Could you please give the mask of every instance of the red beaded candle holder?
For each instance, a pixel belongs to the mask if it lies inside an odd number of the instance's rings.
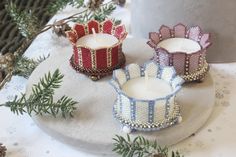
[[[88,76],[93,80],[97,80],[107,75],[112,74],[113,70],[122,67],[125,63],[125,57],[122,51],[122,42],[127,37],[127,33],[123,25],[116,26],[112,20],[107,20],[101,23],[95,20],[92,20],[85,24],[76,23],[72,30],[66,32],[67,38],[71,41],[73,48],[73,54],[70,60],[71,66],[77,71],[83,73]],[[93,33],[93,28],[96,33],[103,33],[112,35],[118,39],[117,43],[110,47],[106,47],[102,48],[94,49],[81,45],[76,45],[77,41],[82,37]]]
[[[202,33],[201,28],[198,26],[192,27],[188,29],[185,25],[181,24],[179,24],[175,26],[174,25],[173,29],[163,25],[159,30],[159,32],[150,32],[149,35],[149,39],[151,40],[146,43],[151,47],[154,48],[156,53],[152,59],[162,65],[169,66],[174,66],[178,75],[180,75],[186,82],[195,81],[202,81],[209,70],[209,66],[206,60],[206,53],[211,44],[210,39],[210,34],[208,33]],[[192,40],[196,42],[201,46],[200,50],[192,53],[180,52],[170,52],[164,48],[160,47],[158,47],[158,44],[163,41],[171,38],[183,38]]]

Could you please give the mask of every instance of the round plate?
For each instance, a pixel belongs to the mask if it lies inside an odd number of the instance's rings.
[[[73,118],[66,119],[60,118],[54,118],[50,116],[38,116],[33,118],[40,128],[53,137],[63,142],[71,145],[80,150],[97,154],[104,155],[112,154],[112,143],[115,142],[111,139],[117,134],[118,135],[127,136],[121,131],[121,127],[117,121],[112,117],[112,108],[116,98],[116,93],[108,82],[112,77],[106,77],[96,82],[94,82],[84,75],[79,73],[76,73],[69,64],[70,55],[70,47],[68,47],[68,52],[61,52],[58,49],[58,54],[53,55],[37,67],[31,76],[27,88],[27,94],[30,94],[30,90],[33,84],[37,83],[40,77],[44,76],[49,70],[52,72],[59,67],[61,73],[65,75],[63,81],[62,86],[55,93],[55,99],[56,99],[64,95],[68,96],[79,102],[77,111],[75,113]],[[202,83],[193,83],[185,84],[183,88],[176,98],[181,107],[181,111],[183,119],[182,123],[173,126],[169,128],[154,132],[138,132],[131,134],[131,138],[137,135],[142,135],[146,138],[152,140],[157,140],[160,145],[173,145],[188,137],[204,125],[211,113],[214,105],[214,98],[215,92],[212,79],[210,74],[208,74]],[[123,48],[128,64],[133,62],[142,64],[153,56],[153,50],[146,45],[146,40],[142,39],[127,39],[124,43]]]

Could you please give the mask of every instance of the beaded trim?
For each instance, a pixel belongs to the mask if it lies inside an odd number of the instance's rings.
[[[208,72],[210,68],[208,63],[206,62],[208,61],[204,61],[204,65],[201,67],[203,68],[201,68],[195,72],[192,73],[188,75],[184,75],[180,76],[186,81],[184,82],[200,81],[203,80],[206,75]]]
[[[79,67],[83,67],[82,54],[81,48],[78,48],[78,55]]]
[[[97,68],[96,53],[95,50],[91,50],[91,55],[92,69],[94,70],[98,69]]]
[[[174,110],[172,116],[167,117],[166,119],[157,123],[141,123],[129,120],[122,117],[119,113],[117,109],[118,104],[117,99],[113,107],[113,114],[114,118],[118,120],[121,124],[130,127],[132,129],[140,131],[156,131],[165,128],[169,127],[177,123],[178,123],[178,119],[181,115],[180,114],[180,106],[175,102]]]
[[[150,101],[148,105],[149,110],[148,108],[149,111],[148,116],[148,121],[149,123],[153,123],[154,121],[154,104],[155,102],[154,101]]]
[[[107,66],[110,67],[112,66],[112,52],[111,54],[112,48],[108,48],[110,49],[107,49]]]

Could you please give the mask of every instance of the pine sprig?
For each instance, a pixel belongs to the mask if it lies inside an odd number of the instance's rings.
[[[50,72],[42,78],[40,80],[38,84],[33,85],[32,90],[32,94],[27,98],[25,94],[23,94],[21,98],[15,97],[15,98],[12,102],[8,102],[5,104],[0,106],[4,106],[9,107],[12,112],[18,115],[23,115],[21,114],[28,113],[31,117],[34,112],[37,115],[49,114],[55,116],[53,117],[57,117],[57,115],[61,113],[62,117],[66,118],[68,116],[73,117],[73,111],[76,109],[75,104],[77,104],[77,102],[66,96],[61,97],[58,101],[54,102],[53,97],[55,89],[58,89],[61,85],[62,80],[64,76],[60,73],[58,69],[52,74],[52,76]]]
[[[38,18],[33,14],[31,10],[22,10],[18,9],[15,3],[11,2],[9,2],[5,7],[9,14],[17,25],[17,26],[19,30],[22,35],[23,36],[29,39],[32,39],[37,32],[39,31]]]
[[[10,15],[13,19],[15,23],[16,23],[21,34],[28,39],[32,39],[39,34],[40,34],[52,28],[54,32],[58,32],[58,37],[66,33],[64,32],[70,29],[68,23],[71,22],[76,22],[85,23],[89,21],[90,20],[95,19],[100,22],[101,22],[108,18],[116,8],[117,2],[112,0],[108,2],[103,4],[103,3],[99,5],[94,8],[84,4],[84,0],[55,0],[48,5],[48,10],[49,14],[54,14],[58,11],[64,8],[68,4],[73,6],[77,8],[83,8],[83,11],[74,14],[70,16],[54,22],[53,24],[49,24],[45,26],[41,29],[38,24],[39,22],[38,18],[33,14],[31,10],[25,9],[27,10],[19,10],[16,5],[12,2],[9,2],[6,6],[6,8]],[[121,20],[114,20],[116,24],[120,24]]]
[[[116,135],[116,137],[112,139],[115,141],[113,151],[122,156],[123,157],[170,157],[168,151],[168,148],[166,147],[163,148],[158,145],[156,141],[155,142],[151,142],[143,137],[142,136],[138,136],[132,140],[131,139],[129,135],[128,134],[126,140],[124,137]],[[177,152],[172,151],[170,155],[171,155],[171,157],[184,157]]]
[[[94,19],[101,22],[108,18],[116,8],[116,7],[113,2],[111,3],[109,3],[105,4],[97,10],[95,11],[93,17],[94,15]]]
[[[106,3],[100,5],[100,7],[93,9],[87,9],[85,10],[78,16],[73,17],[73,22],[85,23],[93,19],[98,20],[96,21],[102,22],[108,18],[109,18],[109,17],[116,8],[116,3],[112,1],[110,1]],[[114,20],[116,24],[120,24],[120,20]],[[85,8],[87,7],[85,6],[84,6]],[[89,8],[88,5],[87,8]]]
[[[48,6],[47,11],[48,9],[49,14],[53,15],[59,11],[63,9],[68,5],[70,5],[74,7],[79,8],[83,6],[84,4],[84,0],[55,0],[57,1],[52,1]]]
[[[35,61],[35,60],[27,58],[28,57],[22,56],[18,56],[15,60],[15,62],[13,70],[13,75],[23,76],[25,78],[29,78],[29,77],[35,68],[43,61],[50,56],[45,57],[41,57]]]

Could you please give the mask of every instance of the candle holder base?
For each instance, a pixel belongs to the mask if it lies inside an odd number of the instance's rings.
[[[195,72],[188,75],[184,75],[180,76],[186,81],[184,82],[191,82],[195,81],[199,83],[201,83],[204,79],[210,68],[208,63],[205,61],[204,65],[200,69]]]
[[[80,73],[82,73],[88,76],[91,80],[95,81],[99,80],[104,77],[108,75],[112,74],[113,70],[123,67],[125,64],[126,60],[125,56],[123,52],[119,53],[119,63],[115,66],[109,68],[99,69],[89,69],[81,67],[80,67],[74,63],[74,56],[73,54],[70,60],[70,64],[74,70],[75,70]]]
[[[179,112],[180,112],[180,108],[179,105],[176,104],[175,109],[174,107],[174,112],[177,113],[176,115],[165,120],[159,123],[145,123],[135,122],[127,119],[123,117],[119,114],[119,108],[118,110],[119,105],[117,100],[114,104],[113,109],[113,117],[119,121],[122,127],[123,132],[128,134],[133,133],[137,131],[157,131],[161,130],[165,128],[171,127],[173,125],[177,124],[181,122],[180,119],[182,118]],[[128,130],[130,131],[127,131]]]

